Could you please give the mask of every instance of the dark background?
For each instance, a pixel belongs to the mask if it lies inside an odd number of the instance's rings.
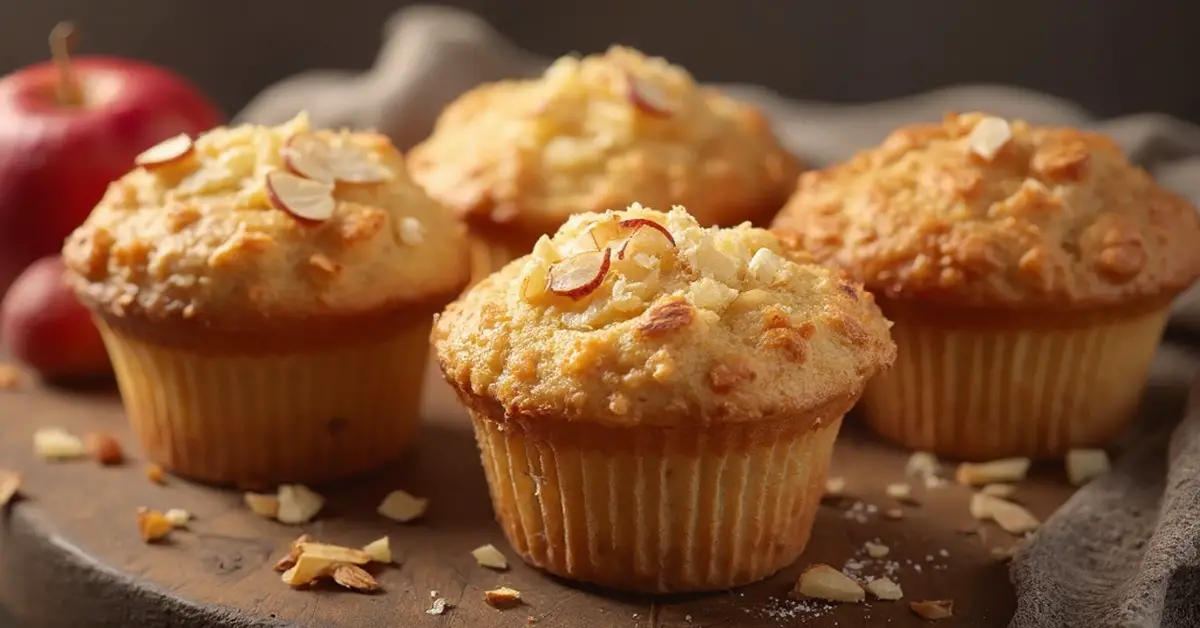
[[[1200,2],[1192,0],[606,0],[585,3],[562,0],[459,0],[445,3],[476,10],[521,45],[544,55],[598,51],[615,42],[630,44],[682,64],[703,80],[758,82],[795,97],[842,102],[881,99],[962,82],[990,82],[1023,85],[1075,100],[1101,116],[1152,109],[1200,121]],[[169,66],[195,79],[231,116],[262,87],[296,71],[317,67],[357,69],[371,64],[387,17],[407,2],[391,0],[0,0],[0,74],[47,56],[45,37],[56,20],[73,19],[83,30],[82,51],[134,56]]]
[[[544,55],[600,51],[612,43],[629,44],[686,66],[701,80],[758,83],[795,97],[838,102],[859,102],[899,96],[963,82],[990,82],[1025,86],[1072,99],[1101,116],[1155,110],[1200,122],[1200,0],[602,0],[594,3],[553,0],[460,0],[444,3],[478,11],[519,45]],[[406,2],[387,0],[0,0],[0,75],[47,57],[46,36],[55,22],[71,18],[82,30],[80,52],[133,56],[167,66],[195,80],[231,116],[266,85],[304,68],[364,69],[372,63],[386,19]],[[0,610],[0,626],[11,626]]]

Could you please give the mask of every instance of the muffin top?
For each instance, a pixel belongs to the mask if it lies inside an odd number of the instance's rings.
[[[467,218],[474,228],[516,230],[532,244],[538,235],[553,232],[573,213],[623,208],[636,200],[651,206],[685,205],[702,224],[734,225],[745,220],[766,220],[784,204],[794,187],[799,165],[775,139],[767,120],[756,109],[698,85],[684,69],[625,47],[613,47],[602,55],[559,58],[536,80],[505,81],[481,86],[461,96],[441,114],[432,136],[410,153],[409,167],[413,177],[434,197]]]
[[[192,141],[180,135],[140,155],[138,167],[114,183],[83,225],[69,237],[62,252],[73,286],[87,304],[106,315],[201,321],[208,325],[237,327],[267,317],[306,319],[326,315],[376,311],[385,307],[448,301],[468,280],[468,255],[464,226],[408,179],[401,155],[383,135],[312,130],[304,114],[279,127],[244,126],[215,129]]]
[[[895,353],[889,327],[870,295],[833,270],[789,260],[772,233],[745,224],[731,229],[704,228],[680,206],[664,214],[635,204],[624,211],[573,215],[552,238],[543,236],[528,256],[515,260],[471,289],[441,315],[432,334],[440,363],[448,380],[463,393],[501,405],[508,416],[576,420],[615,425],[674,425],[796,419],[855,400],[867,378],[892,363]]]
[[[1179,196],[1158,186],[1146,172],[1130,163],[1116,144],[1104,136],[1069,128],[1044,127],[973,113],[947,116],[940,125],[914,125],[896,130],[881,146],[861,152],[843,164],[802,175],[795,195],[775,220],[773,228],[823,262],[844,269],[869,289],[895,299],[910,299],[966,307],[990,306],[1014,310],[1055,311],[1118,306],[1170,298],[1192,284],[1200,274],[1200,225],[1195,208]]]

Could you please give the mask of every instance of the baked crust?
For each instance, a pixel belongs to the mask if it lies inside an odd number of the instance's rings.
[[[1085,310],[1169,299],[1200,277],[1200,220],[1194,205],[1156,184],[1145,171],[1129,163],[1119,148],[1105,136],[1069,128],[1033,126],[1022,121],[1006,122],[977,113],[947,116],[940,125],[913,125],[896,130],[881,146],[860,152],[845,163],[801,175],[797,191],[772,226],[789,244],[803,249],[819,261],[843,269],[873,291],[898,301],[913,300],[966,307],[988,307],[1030,311]]]
[[[601,55],[560,58],[539,79],[506,81],[485,85],[466,93],[444,110],[431,136],[408,155],[412,176],[435,198],[467,219],[473,229],[491,238],[509,241],[525,253],[540,234],[553,233],[571,214],[622,208],[637,200],[649,206],[685,205],[702,224],[732,225],[748,220],[765,225],[793,191],[799,163],[780,145],[763,115],[756,109],[698,85],[684,69],[628,48],[614,47]],[[638,107],[630,96],[634,83],[664,95],[672,111],[658,116]]]
[[[499,407],[488,414],[518,420],[567,420],[617,426],[672,426],[779,420],[819,416],[819,409],[852,402],[870,377],[896,358],[888,326],[871,296],[833,270],[786,260],[777,238],[766,231],[744,225],[729,229],[703,228],[680,207],[665,214],[635,205],[624,211],[572,216],[553,238],[542,237],[529,255],[512,262],[468,291],[438,318],[432,337],[442,372],[468,404],[493,403]],[[589,294],[572,298],[541,288],[562,262],[595,246],[592,235],[617,251],[627,240],[633,243],[623,259],[615,256],[601,283]],[[648,242],[619,228],[620,220],[648,219],[668,228],[674,247],[643,248]]]
[[[311,131],[305,115],[278,127],[245,126],[215,129],[195,139],[193,156],[176,168],[136,169],[112,184],[87,221],[68,238],[63,251],[69,280],[84,301],[108,319],[128,318],[181,322],[217,329],[260,329],[265,321],[324,319],[445,300],[467,283],[469,255],[464,226],[408,179],[401,156],[386,137],[377,134],[318,131],[316,136],[359,148],[389,172],[391,180],[369,184],[336,184],[333,217],[318,224],[305,223],[270,205],[264,183],[267,172],[284,168],[283,147],[291,136]]]

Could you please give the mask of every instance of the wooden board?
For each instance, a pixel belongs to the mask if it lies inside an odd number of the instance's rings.
[[[445,386],[430,373],[426,398],[426,424],[416,451],[400,465],[374,476],[319,489],[330,501],[320,518],[302,529],[325,541],[356,546],[388,533],[401,566],[378,572],[386,592],[368,596],[327,588],[291,591],[270,567],[301,530],[260,519],[245,510],[239,492],[213,489],[171,477],[165,487],[149,483],[139,459],[119,468],[102,468],[89,461],[50,463],[34,457],[30,437],[38,427],[59,426],[80,434],[99,429],[117,436],[136,459],[137,449],[113,389],[62,391],[31,386],[0,393],[0,465],[25,473],[24,498],[0,517],[0,602],[32,627],[115,626],[205,628],[276,626],[379,628],[430,626],[492,628],[528,626],[573,628],[660,627],[895,626],[924,626],[903,601],[837,607],[791,601],[786,596],[804,565],[820,561],[840,567],[857,560],[862,575],[881,575],[888,560],[908,600],[953,598],[956,616],[942,626],[1003,627],[1015,608],[1006,566],[991,556],[990,548],[1010,546],[1014,539],[990,524],[973,536],[960,531],[973,523],[967,512],[968,490],[954,486],[934,491],[916,490],[922,505],[905,507],[902,521],[888,521],[881,512],[896,505],[883,495],[886,484],[902,480],[907,453],[874,442],[851,420],[836,452],[833,475],[845,476],[852,497],[822,506],[809,549],[798,564],[764,583],[721,594],[655,599],[604,592],[559,581],[519,563],[494,522],[470,427]],[[144,545],[136,532],[135,511],[139,507],[188,509],[196,518],[189,531],[177,531],[165,545]],[[407,526],[384,521],[373,512],[381,496],[398,487],[433,499],[425,521]],[[1045,517],[1070,491],[1051,470],[1048,476],[1022,484],[1020,498]],[[517,564],[500,574],[475,565],[469,551],[485,542],[497,545]],[[500,584],[519,589],[528,605],[503,612],[484,605],[481,592]],[[892,548],[888,558],[876,562],[864,557],[863,543],[877,539]],[[443,616],[427,615],[433,590],[454,604]]]

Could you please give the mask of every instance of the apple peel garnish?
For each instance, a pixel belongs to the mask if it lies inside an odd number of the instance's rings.
[[[299,176],[326,184],[333,184],[337,182],[353,184],[371,184],[383,182],[391,178],[391,173],[387,168],[370,160],[366,150],[350,145],[336,146],[320,136],[310,133],[299,133],[289,138],[283,151],[284,160],[288,169]]]
[[[678,108],[678,104],[662,89],[658,86],[629,73],[627,77],[628,89],[628,97],[631,103],[640,111],[654,117],[663,118],[671,116]]]
[[[137,155],[134,160],[135,165],[149,169],[159,168],[180,162],[193,153],[194,143],[186,133],[177,135],[161,142]]]
[[[645,243],[645,236],[640,236],[643,232],[647,234],[654,232],[666,240],[673,249],[677,245],[668,228],[652,220],[643,218],[621,220],[620,227],[633,230],[633,234],[625,240],[619,251],[617,256],[619,260],[625,259],[631,244],[635,244],[639,239]]]
[[[611,266],[611,249],[606,248],[602,251],[587,251],[567,258],[551,266],[549,270],[548,285],[552,293],[578,300],[595,291],[603,282]]]
[[[271,171],[266,176],[266,190],[268,199],[273,207],[286,212],[303,221],[312,222],[320,222],[329,219],[333,214],[336,204],[333,195],[334,185],[312,180],[282,171]]]

